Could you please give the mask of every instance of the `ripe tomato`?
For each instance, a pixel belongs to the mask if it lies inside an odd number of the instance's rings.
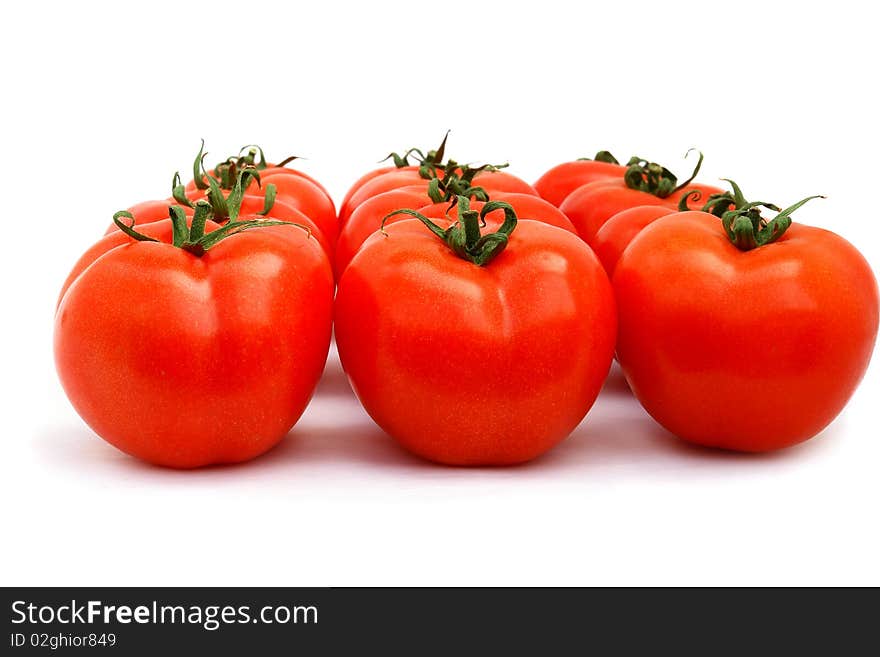
[[[719,188],[691,182],[701,169],[703,156],[700,152],[698,161],[691,175],[685,182],[678,184],[677,177],[662,165],[633,157],[621,178],[609,178],[592,182],[577,188],[566,197],[560,207],[576,227],[580,236],[592,246],[594,237],[603,224],[614,215],[624,210],[641,205],[647,205],[676,207],[683,196],[699,191],[704,197],[725,193]]]
[[[841,411],[866,370],[878,331],[878,287],[868,264],[852,245],[830,231],[793,223],[786,231],[795,204],[767,223],[748,207],[725,213],[723,220],[704,212],[684,212],[661,217],[641,231],[621,256],[612,279],[619,308],[618,358],[634,394],[653,417],[675,435],[693,443],[741,451],[766,451],[790,446],[815,436]]]
[[[610,278],[622,253],[641,230],[661,217],[677,212],[672,207],[660,205],[633,206],[614,215],[600,227],[593,240],[592,247]]]
[[[80,270],[66,286],[55,318],[55,359],[62,385],[78,413],[100,436],[123,451],[151,463],[179,468],[243,461],[263,453],[282,439],[305,409],[324,366],[330,340],[333,280],[325,254],[304,230],[258,222],[241,222],[223,227],[208,224],[204,237],[196,229],[196,218],[186,230],[182,211],[174,221],[156,222],[143,229],[161,241],[136,241],[121,232],[109,234],[91,252],[97,259],[77,265]],[[204,206],[198,206],[195,217],[204,216]]]
[[[601,151],[594,160],[584,159],[563,163],[552,168],[542,175],[534,184],[534,188],[541,197],[558,207],[572,191],[585,184],[599,180],[622,178],[627,166],[620,165],[614,157],[606,151]]]
[[[340,357],[355,392],[372,418],[404,447],[427,459],[452,465],[499,465],[523,462],[540,455],[568,435],[591,407],[610,367],[616,326],[613,296],[606,276],[592,252],[574,235],[536,221],[517,222],[510,205],[488,203],[480,211],[484,217],[501,206],[507,215],[498,232],[480,237],[477,214],[468,212],[449,231],[435,225],[430,231],[418,220],[396,222],[367,240],[340,279],[335,309],[335,328]],[[459,207],[469,202],[461,197]]]
[[[691,184],[667,197],[659,197],[646,192],[628,187],[623,180],[605,180],[591,183],[578,188],[567,197],[560,207],[576,227],[580,235],[587,243],[592,245],[596,234],[605,222],[616,214],[632,207],[650,205],[670,208],[674,210],[685,193],[699,191],[707,196],[712,194],[723,193],[721,189],[713,186],[698,184]]]

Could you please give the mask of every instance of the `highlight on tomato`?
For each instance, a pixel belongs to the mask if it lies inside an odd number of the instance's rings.
[[[542,198],[558,207],[572,191],[585,184],[599,180],[622,178],[627,167],[620,164],[616,158],[608,151],[598,151],[594,158],[580,158],[574,161],[563,163],[553,167],[546,172],[534,183],[533,187]]]
[[[213,187],[212,183],[227,192],[231,190],[241,170],[246,168],[257,171],[260,177],[253,177],[245,190],[246,194],[263,195],[271,184],[278,201],[306,215],[320,230],[327,244],[334,245],[338,234],[338,224],[335,206],[327,190],[315,179],[301,171],[285,166],[297,157],[289,157],[276,164],[269,164],[260,146],[244,146],[237,155],[230,156],[210,170],[206,170],[204,162],[207,156],[203,143],[193,163],[193,179],[183,188],[183,195],[192,201],[204,198]]]
[[[793,222],[790,215],[813,196],[782,210],[771,203],[748,202],[733,182],[733,191],[702,210],[664,215],[640,231],[624,251],[614,271],[613,284],[619,311],[618,360],[635,395],[650,415],[672,433],[691,443],[739,451],[756,452],[780,449],[808,440],[823,430],[844,408],[868,366],[878,332],[878,288],[869,265],[855,247],[833,232]],[[761,207],[779,212],[769,220],[761,215]]]
[[[703,161],[703,155],[699,152],[699,159],[690,177],[679,184],[676,176],[666,167],[643,159],[632,158],[622,177],[599,180],[578,187],[567,196],[560,207],[576,227],[581,237],[592,246],[596,234],[605,222],[619,212],[640,205],[666,206],[675,209],[682,195],[691,191],[699,191],[706,196],[723,193],[718,187],[694,183]]]
[[[519,221],[511,204],[490,200],[477,213],[466,196],[459,196],[456,220],[431,219],[412,209],[398,210],[414,219],[389,224],[366,241],[340,278],[335,307],[335,331],[341,362],[362,405],[379,426],[405,448],[426,459],[450,465],[509,465],[537,458],[571,433],[593,405],[610,367],[616,332],[615,304],[609,281],[592,251],[572,232],[537,221]],[[498,210],[504,215],[500,226],[490,217]]]
[[[119,230],[107,235],[81,258],[65,284],[56,313],[54,333],[55,362],[63,388],[77,412],[98,435],[122,451],[153,464],[181,469],[245,461],[270,449],[284,437],[304,411],[324,367],[330,342],[334,285],[328,259],[310,231],[279,221],[239,217],[236,203],[230,203],[231,218],[222,226],[209,220],[214,210],[207,201],[199,200],[189,218],[180,207],[172,206],[169,219],[135,228],[128,212],[116,213]]]

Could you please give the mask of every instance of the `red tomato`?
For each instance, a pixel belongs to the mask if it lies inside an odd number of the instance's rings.
[[[662,217],[641,231],[621,256],[613,277],[620,322],[617,356],[634,393],[653,418],[677,436],[693,443],[741,451],[766,451],[790,446],[815,436],[841,411],[866,370],[878,331],[878,287],[868,264],[853,246],[834,233],[794,223],[775,242],[742,251],[731,241],[721,220],[704,212],[685,212]],[[748,219],[730,234],[745,247],[754,245],[754,234],[777,235],[768,227],[756,233]]]
[[[596,234],[605,222],[617,213],[633,207],[646,205],[661,206],[676,209],[682,195],[698,189],[706,197],[711,194],[723,192],[720,188],[699,184],[691,184],[667,197],[662,198],[649,193],[628,187],[624,180],[610,179],[590,183],[578,188],[570,194],[559,207],[577,228],[579,234],[587,243],[592,245]]]
[[[330,341],[333,281],[325,254],[304,231],[285,226],[269,226],[232,234],[199,255],[171,245],[171,220],[143,227],[162,241],[135,241],[119,232],[106,236],[90,253],[95,256],[66,286],[55,319],[55,359],[65,392],[80,415],[101,437],[125,452],[155,464],[179,468],[245,461],[267,451],[285,436],[305,408],[323,369]],[[208,238],[223,230],[209,224]]]
[[[569,194],[582,185],[599,180],[623,178],[626,167],[615,162],[609,162],[597,160],[578,160],[558,165],[550,169],[534,183],[534,188],[540,196],[554,205],[559,207]]]
[[[608,275],[612,276],[617,263],[624,250],[642,229],[659,218],[677,212],[670,207],[658,205],[654,206],[638,206],[624,210],[614,215],[600,227],[593,240],[592,247]]]
[[[349,219],[343,226],[336,246],[334,268],[337,278],[340,276],[365,240],[381,227],[384,217],[393,211],[403,208],[419,208],[431,200],[425,186],[418,185],[398,188],[374,196],[361,203],[352,213]],[[396,219],[402,215],[397,215],[388,220]]]
[[[412,452],[431,460],[452,465],[503,465],[527,461],[550,449],[578,425],[595,400],[611,363],[615,332],[614,299],[607,278],[593,253],[574,235],[536,221],[519,222],[507,241],[498,236],[483,239],[498,256],[481,266],[456,255],[446,243],[417,220],[396,222],[367,240],[340,279],[335,309],[335,328],[340,357],[354,389],[368,413],[389,434]],[[474,258],[486,255],[476,248]],[[502,241],[507,247],[498,253]]]

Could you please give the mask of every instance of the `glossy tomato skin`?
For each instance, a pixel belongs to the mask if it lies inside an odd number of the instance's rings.
[[[841,411],[864,374],[876,340],[878,325],[878,290],[871,269],[857,250],[841,237],[821,229],[795,224],[775,243],[742,253],[729,242],[717,218],[696,211],[662,217],[641,231],[624,252],[615,271],[613,282],[619,309],[618,358],[634,394],[653,417],[673,434],[696,444],[755,453],[787,447],[816,436]]]
[[[412,452],[432,461],[453,465],[509,465],[533,459],[563,439],[577,426],[593,403],[609,369],[614,345],[616,318],[611,286],[594,255],[577,237],[564,230],[529,220],[518,224],[505,251],[483,268],[457,257],[416,219],[396,223],[369,238],[340,279],[335,309],[335,329],[340,358],[355,391],[368,413],[385,431]]]
[[[582,185],[605,179],[622,179],[626,170],[625,166],[606,162],[590,160],[578,160],[563,163],[552,168],[545,173],[534,183],[533,187],[541,197],[558,207],[570,193]]]
[[[614,215],[600,227],[593,241],[592,247],[609,277],[612,276],[617,263],[623,252],[640,231],[659,218],[677,212],[669,206],[648,206],[638,206],[624,210]]]
[[[341,230],[335,251],[334,269],[336,276],[340,276],[365,240],[382,226],[383,219],[390,213],[401,208],[419,209],[431,201],[425,185],[415,185],[390,190],[372,197],[359,204]],[[388,222],[399,220],[399,216],[389,217]]]
[[[135,242],[118,232],[103,239],[121,243],[106,250],[70,283],[57,310],[55,325],[55,360],[62,385],[78,413],[100,436],[123,451],[151,463],[180,469],[248,460],[266,451],[282,439],[304,410],[324,366],[330,339],[333,286],[328,260],[314,239],[286,227],[265,227],[230,236],[199,257],[165,243]],[[145,230],[159,231],[156,222]]]
[[[570,219],[583,239],[592,246],[596,234],[605,222],[617,213],[636,206],[649,205],[667,207],[676,209],[681,198],[685,193],[695,190],[701,191],[703,197],[723,191],[716,187],[694,183],[667,197],[661,198],[647,192],[629,188],[622,178],[601,180],[579,187],[566,197],[560,208]]]

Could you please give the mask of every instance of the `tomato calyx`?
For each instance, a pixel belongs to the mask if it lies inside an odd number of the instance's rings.
[[[178,206],[169,206],[169,214],[173,228],[172,246],[184,249],[199,258],[223,239],[250,229],[278,225],[294,225],[310,233],[309,228],[296,223],[276,220],[232,220],[217,230],[207,233],[205,231],[207,221],[213,215],[213,209],[207,201],[200,200],[195,203],[195,211],[190,225],[188,227],[185,212]],[[160,242],[162,241],[138,232],[134,229],[134,217],[129,211],[118,211],[113,216],[113,221],[120,230],[136,241]],[[130,219],[130,223],[123,222],[123,218]]]
[[[429,179],[436,176],[436,168],[443,166],[446,144],[450,131],[448,129],[438,148],[426,151],[427,153],[418,148],[411,148],[407,150],[401,155],[393,151],[379,162],[381,163],[391,158],[395,167],[400,168],[411,166],[408,158],[413,157],[415,163],[419,165],[419,173],[422,178]]]
[[[786,231],[792,223],[791,214],[813,198],[826,198],[821,195],[810,196],[784,209],[774,204],[762,201],[752,202],[747,201],[739,185],[731,179],[722,179],[731,185],[732,191],[711,195],[701,210],[719,217],[725,232],[732,244],[742,251],[748,251],[777,241]],[[778,213],[771,220],[762,216],[761,207]],[[684,195],[679,204],[679,210],[684,205],[686,210],[687,198],[694,195],[695,190]]]
[[[579,158],[575,161],[591,161],[602,162],[612,164],[621,164],[608,150],[602,150],[597,152],[595,156],[592,158],[585,157]],[[632,158],[630,162],[632,162]]]
[[[458,205],[458,218],[449,228],[443,229],[426,216],[413,209],[400,209],[390,213],[383,218],[381,231],[385,234],[384,225],[390,217],[402,214],[416,218],[420,221],[449,247],[455,255],[478,266],[485,266],[501,253],[507,245],[511,234],[517,225],[517,216],[512,206],[508,203],[500,201],[487,201],[479,212],[470,209],[470,199],[464,195],[458,195],[450,208]],[[497,209],[503,209],[505,216],[504,221],[497,231],[481,235],[481,226],[485,226],[485,216]]]
[[[695,167],[688,179],[678,185],[677,176],[664,166],[635,156],[630,159],[627,164],[627,169],[624,175],[624,181],[629,188],[648,193],[661,198],[666,198],[678,191],[683,189],[693,181],[699,172],[704,158],[702,152],[697,151],[699,157]],[[696,149],[690,149],[686,156]]]
[[[508,166],[508,163],[497,165],[486,164],[475,167],[468,165],[460,165],[451,159],[444,168],[444,177],[433,177],[428,185],[427,194],[434,203],[449,202],[454,202],[458,196],[466,196],[473,199],[485,202],[489,200],[488,193],[482,187],[473,185],[474,178],[478,173],[497,171]]]
[[[242,147],[237,155],[230,156],[215,166],[212,175],[205,169],[204,161],[208,154],[204,151],[204,140],[202,140],[201,145],[193,164],[193,178],[196,188],[203,191],[210,189],[212,179],[221,189],[228,190],[233,187],[240,172],[245,169],[261,171],[270,166],[262,148],[257,145],[247,145]],[[282,167],[298,158],[298,156],[290,156],[272,166]]]
[[[224,196],[222,183],[209,175],[205,172],[208,182],[208,186],[205,197],[213,210],[213,220],[218,223],[224,223],[238,216],[245,191],[252,181],[256,182],[257,186],[261,188],[261,181],[259,173],[255,166],[249,166],[239,169],[232,185],[228,188],[229,194]],[[172,182],[172,197],[181,205],[194,209],[195,205],[186,195],[186,189],[181,179],[179,172],[176,172]],[[264,190],[264,206],[257,214],[266,216],[274,205],[277,194],[276,185],[269,183]]]
[[[305,230],[311,237],[311,230],[307,227],[293,222],[259,219],[239,220],[245,190],[252,179],[259,183],[259,175],[255,168],[246,168],[239,171],[234,185],[225,198],[218,182],[209,176],[210,186],[205,198],[194,203],[186,197],[184,185],[180,181],[179,173],[175,174],[173,185],[173,196],[180,205],[192,208],[194,212],[191,224],[187,225],[185,211],[179,206],[169,206],[169,214],[173,228],[173,245],[200,257],[210,248],[227,237],[252,228],[276,225],[293,225]],[[117,227],[129,236],[138,241],[160,241],[136,231],[134,227],[134,217],[129,211],[119,211],[112,216]],[[274,184],[267,186],[263,209],[256,214],[264,216],[272,209],[275,197]],[[206,223],[209,219],[224,226],[209,233],[205,232]],[[130,223],[123,222],[123,218],[131,219]]]

